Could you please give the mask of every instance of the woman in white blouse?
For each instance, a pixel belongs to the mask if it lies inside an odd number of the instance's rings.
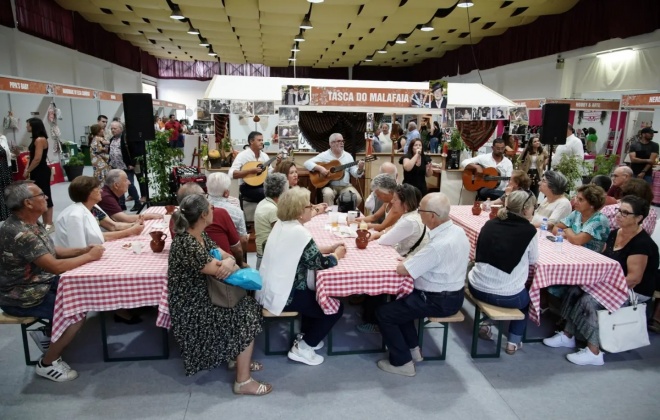
[[[54,242],[58,246],[70,248],[82,248],[92,245],[101,244],[108,240],[112,240],[140,234],[143,229],[141,220],[135,223],[118,223],[107,217],[103,217],[103,213],[96,205],[101,199],[101,190],[100,181],[94,177],[84,176],[78,176],[69,186],[68,192],[73,203],[62,211],[55,224]],[[108,232],[101,232],[101,225],[108,230]],[[98,219],[103,219],[100,223]]]
[[[381,232],[376,232],[371,235],[370,241],[377,240],[380,245],[391,246],[395,248],[400,255],[405,257],[413,255],[416,251],[422,248],[428,242],[429,237],[425,227],[417,210],[420,201],[422,197],[420,191],[415,187],[408,184],[402,184],[397,187],[391,201],[392,209],[402,213],[402,215],[396,223],[391,227]]]
[[[540,204],[537,209],[532,220],[532,224],[537,228],[541,226],[543,217],[548,219],[548,231],[551,231],[556,224],[572,212],[572,207],[570,202],[564,194],[567,187],[568,182],[564,175],[559,172],[549,170],[544,173],[539,186],[539,190],[544,194],[545,198]]]

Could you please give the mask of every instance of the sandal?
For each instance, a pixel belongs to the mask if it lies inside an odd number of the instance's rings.
[[[484,340],[492,341],[494,340],[493,336],[492,325],[486,325],[484,324],[480,326],[478,337]]]
[[[251,372],[255,372],[263,370],[264,367],[263,364],[257,361],[252,361],[250,364],[250,370]],[[231,370],[236,368],[236,360],[232,360],[228,362],[228,369]]]
[[[510,355],[514,355],[517,350],[522,348],[523,344],[522,342],[518,344],[510,342],[507,342],[507,345],[505,349],[505,352]]]
[[[251,376],[247,381],[243,382],[234,382],[233,389],[234,394],[241,395],[247,395],[262,396],[270,393],[273,388],[271,384],[264,383],[259,381],[255,381]],[[253,392],[245,392],[240,389],[251,382],[255,382],[259,384],[257,390]]]

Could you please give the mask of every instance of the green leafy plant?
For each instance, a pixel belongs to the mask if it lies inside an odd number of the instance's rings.
[[[558,164],[553,167],[553,170],[560,172],[566,177],[568,182],[567,189],[569,191],[574,191],[577,185],[576,184],[581,180],[583,173],[583,161],[580,157],[564,154]]]
[[[183,158],[183,152],[179,149],[170,147],[169,140],[171,130],[162,132],[156,132],[156,139],[151,141],[147,141],[147,156],[146,156],[150,190],[155,192],[150,199],[155,202],[169,202],[171,197],[169,181],[172,167],[176,164],[177,160]],[[143,158],[136,159],[141,162]]]
[[[598,175],[604,175],[609,176],[613,171],[617,164],[618,155],[613,154],[609,155],[600,154],[596,156],[593,169],[591,175],[592,177]]]
[[[456,150],[458,151],[467,150],[467,148],[461,137],[461,134],[458,129],[456,129],[452,131],[452,132],[449,144],[448,145],[448,149],[451,150]]]
[[[72,155],[69,159],[65,166],[83,166],[85,165],[83,153],[78,153],[78,154]]]

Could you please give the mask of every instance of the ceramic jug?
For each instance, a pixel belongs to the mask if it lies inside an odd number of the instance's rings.
[[[165,239],[169,236],[161,231],[154,231],[149,233],[153,240],[150,242],[150,246],[153,252],[158,253],[162,252],[164,248],[165,244]]]
[[[472,214],[476,216],[480,215],[482,211],[481,207],[481,203],[477,201],[475,201],[475,202],[471,210],[472,210]]]
[[[176,206],[172,205],[167,205],[165,206],[166,210],[166,214],[168,215],[172,215],[174,212],[176,208]]]
[[[356,232],[358,236],[356,239],[356,245],[358,249],[364,249],[367,247],[371,234],[368,230],[360,229],[356,231]]]

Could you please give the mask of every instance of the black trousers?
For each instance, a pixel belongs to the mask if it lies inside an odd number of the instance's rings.
[[[489,197],[492,201],[498,199],[504,194],[504,190],[491,189],[487,188],[482,188],[477,191],[477,200],[480,201],[486,201]]]
[[[254,202],[259,202],[265,198],[263,186],[254,187],[249,185],[245,183],[242,183],[239,188],[239,191],[245,201]]]
[[[293,311],[298,312],[302,315],[301,324],[301,331],[304,335],[304,340],[309,346],[314,347],[327,335],[338,320],[342,317],[344,308],[341,303],[337,313],[326,315],[316,300],[316,292],[308,289],[306,290],[295,290],[292,302],[284,308],[284,311]]]

